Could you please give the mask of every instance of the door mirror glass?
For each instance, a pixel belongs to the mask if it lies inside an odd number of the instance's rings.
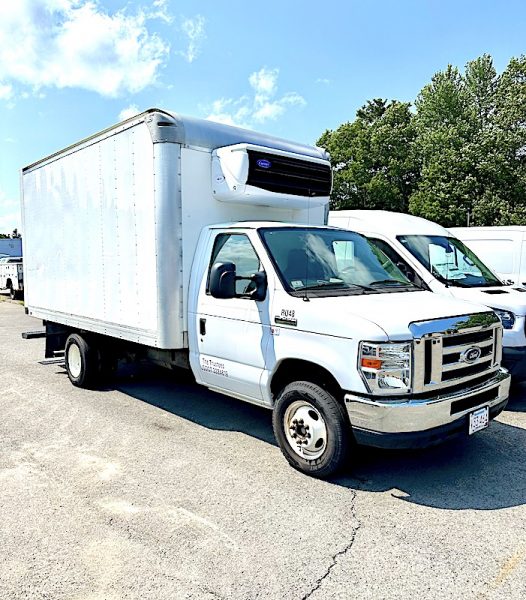
[[[236,266],[231,262],[223,263],[218,262],[213,265],[210,272],[209,290],[211,295],[216,298],[227,299],[234,298],[236,295]]]

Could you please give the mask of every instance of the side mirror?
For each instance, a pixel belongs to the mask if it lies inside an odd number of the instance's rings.
[[[236,267],[234,263],[216,263],[211,267],[209,286],[210,294],[215,298],[228,299],[236,297]]]
[[[264,300],[266,295],[267,287],[267,277],[265,272],[255,272],[251,278],[255,285],[255,290],[252,292],[251,297],[253,300],[260,301]]]

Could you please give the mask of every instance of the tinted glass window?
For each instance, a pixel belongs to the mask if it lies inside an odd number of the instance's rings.
[[[450,285],[461,287],[472,287],[495,286],[501,285],[501,283],[473,252],[457,238],[442,236],[434,236],[412,235],[410,236],[398,236],[398,239],[418,261],[438,279]]]
[[[212,255],[211,266],[216,263],[234,263],[236,266],[236,276],[249,278],[255,273],[262,270],[259,259],[250,241],[246,235],[242,234],[219,234],[216,239]],[[253,284],[245,279],[236,282],[236,293],[241,294],[249,292]]]
[[[387,287],[404,289],[415,288],[412,284],[383,252],[361,235],[343,230],[299,227],[291,228],[264,228],[259,231],[274,262],[285,288],[290,292],[301,295],[306,291],[325,292],[354,293],[358,290],[378,291]]]

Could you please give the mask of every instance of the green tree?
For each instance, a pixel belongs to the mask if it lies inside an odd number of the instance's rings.
[[[489,54],[467,63],[464,75],[452,66],[434,76],[431,83],[423,88],[416,102],[417,114],[415,118],[416,146],[422,159],[421,173],[417,188],[410,200],[409,206],[412,213],[437,221],[446,226],[465,225],[469,220],[471,224],[482,225],[525,223],[524,200],[525,196],[523,147],[525,149],[524,127],[526,120],[526,96],[524,87],[525,61],[513,59],[502,76],[498,77]]]
[[[345,123],[333,131],[326,130],[317,143],[329,151],[333,168],[333,191],[331,197],[331,205],[332,209],[358,208],[383,209],[401,211],[407,210],[409,197],[414,187],[418,171],[412,146],[415,135],[409,103],[373,99],[358,110],[355,121]]]
[[[411,213],[439,222],[447,226],[465,224],[466,214],[472,210],[472,200],[475,195],[476,180],[473,175],[470,158],[465,151],[467,143],[471,140],[475,128],[467,92],[462,77],[456,68],[450,65],[447,69],[434,75],[430,84],[423,88],[416,101],[417,112],[415,119],[416,138],[415,145],[422,162],[419,180],[415,191],[410,198],[409,207]]]

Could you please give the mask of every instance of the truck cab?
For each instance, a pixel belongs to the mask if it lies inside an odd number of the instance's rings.
[[[500,368],[502,327],[496,315],[482,307],[439,296],[410,281],[396,265],[372,243],[359,233],[326,227],[270,222],[250,222],[205,226],[199,241],[189,291],[189,341],[191,366],[198,382],[211,389],[273,409],[274,432],[287,459],[297,468],[319,475],[329,469],[342,449],[334,443],[350,424],[353,441],[378,447],[414,448],[436,444],[455,435],[475,433],[480,414],[492,419],[506,406],[510,376]]]
[[[505,284],[493,270],[472,250],[450,231],[431,221],[410,215],[385,211],[350,210],[330,212],[329,224],[359,231],[365,235],[390,257],[412,280],[418,280],[435,293],[485,305],[496,312],[502,322],[504,331],[503,342],[503,363],[517,381],[526,380],[526,289],[519,285]]]

